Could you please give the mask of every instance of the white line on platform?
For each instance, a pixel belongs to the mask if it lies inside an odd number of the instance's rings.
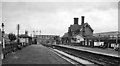
[[[60,57],[69,62],[72,64],[74,64],[74,65],[78,63],[74,62],[71,60],[57,53],[52,50],[49,50],[56,54]]]
[[[59,53],[64,55],[78,62],[82,64],[94,64],[94,63],[87,61],[89,60],[84,60],[79,58],[66,53],[56,49],[53,50],[58,52],[59,52]]]

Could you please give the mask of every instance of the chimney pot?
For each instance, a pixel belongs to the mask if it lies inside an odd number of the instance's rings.
[[[82,16],[81,17],[81,25],[85,24],[84,23],[84,18],[86,17]]]

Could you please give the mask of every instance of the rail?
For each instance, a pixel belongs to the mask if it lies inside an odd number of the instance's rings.
[[[118,57],[114,57],[100,54],[93,53],[85,51],[82,51],[70,48],[58,46],[56,45],[54,45],[54,48],[62,51],[75,56],[78,57],[88,60],[95,63],[96,64],[104,66],[116,66],[120,65],[120,58]]]

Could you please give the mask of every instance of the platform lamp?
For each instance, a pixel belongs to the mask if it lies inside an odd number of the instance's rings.
[[[99,33],[99,45],[102,45],[100,43],[101,39],[101,35]]]
[[[2,23],[2,50],[5,48],[5,40],[4,33],[5,35],[4,27],[4,23]],[[1,59],[4,59],[4,55],[2,51],[1,57]]]
[[[99,33],[99,41],[100,43],[100,39],[101,35]]]

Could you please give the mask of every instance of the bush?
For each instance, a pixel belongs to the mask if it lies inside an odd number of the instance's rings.
[[[15,34],[11,33],[7,35],[9,36],[7,37],[11,40],[9,41],[13,41],[17,39],[16,38]]]

